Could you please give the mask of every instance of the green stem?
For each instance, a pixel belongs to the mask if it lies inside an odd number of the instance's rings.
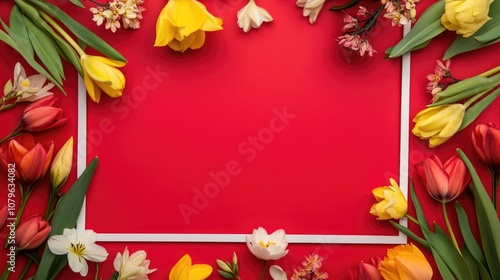
[[[21,195],[21,202],[18,210],[17,211],[16,216],[14,222],[14,227],[17,228],[17,226],[20,220],[25,207],[28,199],[33,189],[34,188],[31,188],[23,195],[22,187],[19,183],[19,187]],[[8,240],[7,238],[4,247],[5,248],[9,247],[8,246]]]
[[[78,45],[68,33],[58,24],[49,16],[44,12],[40,10],[40,16],[48,23],[58,32],[59,32],[64,39],[72,46],[79,55],[80,56],[84,56],[86,55],[82,48]]]
[[[485,72],[478,75],[479,76],[487,77],[489,76],[497,73],[500,72],[500,66],[498,66]]]
[[[473,103],[477,100],[483,96],[487,93],[488,93],[488,90],[487,90],[485,91],[484,91],[475,95],[476,96],[471,97],[468,101],[463,104],[466,110],[472,103]]]
[[[500,169],[496,168],[490,168],[490,172],[492,179],[492,202],[494,207],[498,214],[499,211],[498,206],[498,188],[500,173]]]
[[[18,279],[23,279],[29,268],[33,261],[32,259],[29,259],[23,270],[20,275]]]
[[[417,219],[408,214],[404,215],[411,221],[415,223],[415,224],[420,226],[420,224]]]
[[[442,209],[442,210],[446,226],[450,235],[450,237],[455,247],[460,254],[461,254],[460,248],[459,247],[455,236],[449,220],[447,213],[446,207],[446,203],[444,202],[441,203]]]
[[[264,262],[262,270],[260,275],[259,280],[262,280],[264,275],[267,262],[267,260],[264,260]]]
[[[21,130],[19,130],[19,129],[21,125],[20,122],[15,129],[8,135],[1,139],[0,140],[0,144],[11,138],[21,134],[24,132]]]

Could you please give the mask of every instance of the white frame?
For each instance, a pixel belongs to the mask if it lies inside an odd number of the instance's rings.
[[[245,238],[246,234],[184,234],[144,234],[136,233],[132,234],[122,233],[97,233],[98,241],[111,242],[227,242],[245,242]],[[410,94],[410,55],[406,54],[402,56],[401,106],[400,132],[400,154],[399,185],[405,196],[408,197],[408,171],[409,149],[409,116]],[[407,244],[407,236],[400,232],[398,235],[317,235],[287,234],[287,242],[292,243],[342,244]],[[78,87],[78,139],[87,139],[87,95],[83,80],[79,76]],[[77,170],[78,177],[83,172],[87,165],[86,152],[86,141],[79,141],[78,147]],[[77,227],[85,230],[86,210],[85,200],[80,215],[77,222]],[[402,218],[399,222],[400,225],[407,227],[407,218]],[[409,31],[411,26],[407,25],[403,28],[405,36]]]

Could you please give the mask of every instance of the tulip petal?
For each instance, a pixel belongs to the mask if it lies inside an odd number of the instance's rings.
[[[203,264],[196,264],[190,267],[189,271],[188,280],[203,280],[209,277],[214,269],[209,265]]]
[[[89,76],[84,70],[84,81],[86,89],[90,97],[94,102],[99,103],[101,95],[101,90]]]
[[[46,153],[41,144],[37,144],[34,148],[26,153],[21,161],[19,165],[19,171],[23,178],[26,184],[31,184],[35,182],[40,179],[43,173],[45,165],[46,157]]]
[[[189,269],[190,265],[191,266],[192,262],[191,258],[189,254],[185,254],[174,266],[171,270],[169,274],[169,279],[172,280],[186,280],[188,279]]]
[[[48,239],[47,244],[51,252],[57,255],[63,255],[68,254],[69,251],[71,247],[71,243],[69,239],[64,235],[55,235],[51,237]]]
[[[80,275],[84,277],[87,275],[88,271],[88,266],[84,258],[83,258],[72,252],[68,253],[68,263],[72,271],[76,273],[80,273]]]

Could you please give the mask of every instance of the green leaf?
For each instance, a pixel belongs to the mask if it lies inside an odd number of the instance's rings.
[[[436,250],[433,249],[432,251],[433,255],[435,261],[439,271],[440,271],[441,277],[445,280],[455,280],[455,278],[452,273],[439,254],[437,254]]]
[[[84,201],[84,198],[98,163],[98,159],[94,158],[90,163],[82,174],[75,182],[66,194],[61,198],[57,204],[51,224],[52,230],[49,236],[58,235],[62,234],[65,228],[74,228]],[[67,257],[53,254],[47,246],[45,247],[40,265],[35,275],[35,280],[41,280],[52,279],[57,275],[67,262]]]
[[[491,77],[477,76],[471,77],[458,82],[449,86],[441,92],[437,94],[438,101],[428,105],[428,107],[433,107],[442,105],[446,104],[450,104],[473,96],[485,91],[492,89],[500,84],[500,74],[497,74]]]
[[[388,58],[398,57],[429,41],[447,29],[442,24],[440,19],[444,11],[445,0],[440,0],[427,8],[420,17],[408,34],[395,46],[393,48]]]
[[[83,8],[85,8],[81,1],[79,0],[70,0],[70,2],[76,6]]]
[[[471,230],[470,224],[467,215],[465,211],[462,207],[459,202],[456,202],[456,208],[457,216],[461,233],[468,250],[481,266],[486,266],[487,264],[482,250],[475,238]]]
[[[459,129],[460,130],[464,129],[466,127],[471,123],[500,95],[500,88],[499,88],[494,91],[490,93],[485,97],[480,100],[466,110],[462,123]]]
[[[45,67],[60,84],[62,84],[62,78],[64,78],[64,72],[61,60],[55,44],[53,40],[41,29],[30,20],[30,19],[23,15],[23,19],[26,25],[28,32],[29,37],[34,50],[38,57]]]
[[[34,50],[30,42],[28,33],[27,28],[23,19],[21,11],[18,6],[14,6],[11,11],[9,21],[10,29],[13,34],[16,34],[16,44],[23,48],[23,52],[30,56],[30,57],[34,57]]]
[[[43,75],[64,93],[65,93],[64,89],[63,89],[61,84],[56,81],[46,69],[41,66],[34,58],[32,54],[27,51],[25,47],[19,46],[18,38],[0,18],[0,22],[5,30],[7,31],[8,35],[9,39],[5,37],[6,33],[2,32],[0,39],[5,42],[14,49],[20,53],[29,65],[39,73]]]
[[[484,253],[492,279],[500,279],[500,223],[495,209],[474,167],[463,151],[457,148],[457,152],[466,165],[472,178],[472,189],[473,189],[476,214],[482,245]]]
[[[414,189],[413,181],[411,178],[410,183],[410,193],[413,204],[416,211],[417,219],[419,223],[421,228],[427,229],[430,230],[430,228],[428,224],[423,211],[420,203]]]
[[[479,275],[478,265],[477,261],[472,255],[468,249],[468,248],[465,244],[461,249],[461,253],[464,259],[468,265],[472,276],[471,280],[480,280]]]
[[[422,246],[426,249],[430,251],[431,249],[430,245],[428,243],[426,240],[418,236],[412,231],[408,228],[405,227],[400,224],[393,221],[390,221],[391,224],[397,229]]]
[[[102,53],[112,59],[124,62],[127,60],[117,51],[102,39],[94,33],[76,21],[64,12],[55,6],[47,2],[39,0],[27,0],[54,18],[56,18],[62,22],[73,34],[86,43],[94,49]]]
[[[119,274],[119,272],[115,272],[110,279],[111,280],[118,280]]]
[[[60,37],[52,28],[40,15],[37,9],[33,7],[24,0],[15,0],[16,5],[20,7],[25,16],[31,19],[31,21],[44,30],[48,34],[49,34],[57,45],[57,49],[61,55],[64,59],[72,64],[81,76],[83,76],[83,72],[80,64],[79,57],[74,49],[70,46],[68,42]]]
[[[444,262],[456,278],[458,280],[470,280],[472,277],[467,264],[463,258],[455,247],[449,236],[436,224],[434,225],[436,232],[435,233],[427,229],[422,229],[425,237],[431,246],[442,258]]]
[[[490,6],[490,13],[491,19],[488,21],[478,30],[471,36],[466,38],[462,36],[457,36],[456,38],[449,47],[446,51],[443,57],[443,61],[449,59],[459,54],[479,49],[496,43],[500,41],[498,29],[500,25],[500,16],[497,15],[500,14],[500,1],[493,1]]]
[[[496,40],[498,40],[500,36],[500,25],[496,25],[487,30],[482,34],[474,37],[475,40],[482,43],[487,43]]]
[[[37,249],[33,249],[31,250],[22,250],[21,252],[29,258],[34,262],[37,264],[41,263],[40,262],[40,257],[38,253]]]

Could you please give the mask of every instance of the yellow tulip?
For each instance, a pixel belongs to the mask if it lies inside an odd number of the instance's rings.
[[[177,262],[171,270],[169,274],[169,280],[203,280],[209,277],[213,270],[212,266],[205,264],[198,264],[192,265],[192,261],[190,255],[186,254]]]
[[[473,34],[491,18],[488,17],[489,7],[493,0],[446,0],[445,5],[445,13],[441,16],[441,21],[445,28],[452,31],[456,31],[457,34],[461,34],[465,37],[469,37]]]
[[[183,52],[189,48],[194,49],[198,49],[202,47],[205,41],[205,31],[213,31],[222,30],[222,19],[215,17],[209,13],[203,4],[195,0],[169,0],[167,4],[162,10],[157,20],[156,27],[156,38],[154,46],[163,46],[167,45],[174,50]]]
[[[66,181],[70,173],[72,167],[73,157],[73,137],[71,137],[61,148],[55,157],[52,164],[50,174],[50,185],[54,190],[58,190]]]
[[[445,105],[427,108],[419,112],[413,119],[415,123],[412,133],[421,139],[429,139],[429,147],[435,147],[443,143],[453,136],[457,132],[461,125],[465,114],[466,106],[459,104],[448,104],[450,105]]]
[[[394,179],[390,178],[390,186],[384,186],[375,188],[372,192],[377,201],[370,209],[370,214],[377,216],[379,220],[399,219],[405,216],[407,212],[408,204],[404,195],[399,187],[397,183]]]
[[[385,280],[424,280],[431,279],[433,274],[432,268],[425,257],[419,249],[412,244],[398,245],[392,249],[388,249],[387,256],[380,263],[379,270]]]
[[[83,70],[85,86],[92,100],[97,103],[100,101],[101,94],[101,90],[111,97],[113,98],[120,97],[125,86],[125,78],[122,72],[115,67],[122,67],[127,63],[103,57],[88,55],[85,54],[81,56],[80,60]]]

